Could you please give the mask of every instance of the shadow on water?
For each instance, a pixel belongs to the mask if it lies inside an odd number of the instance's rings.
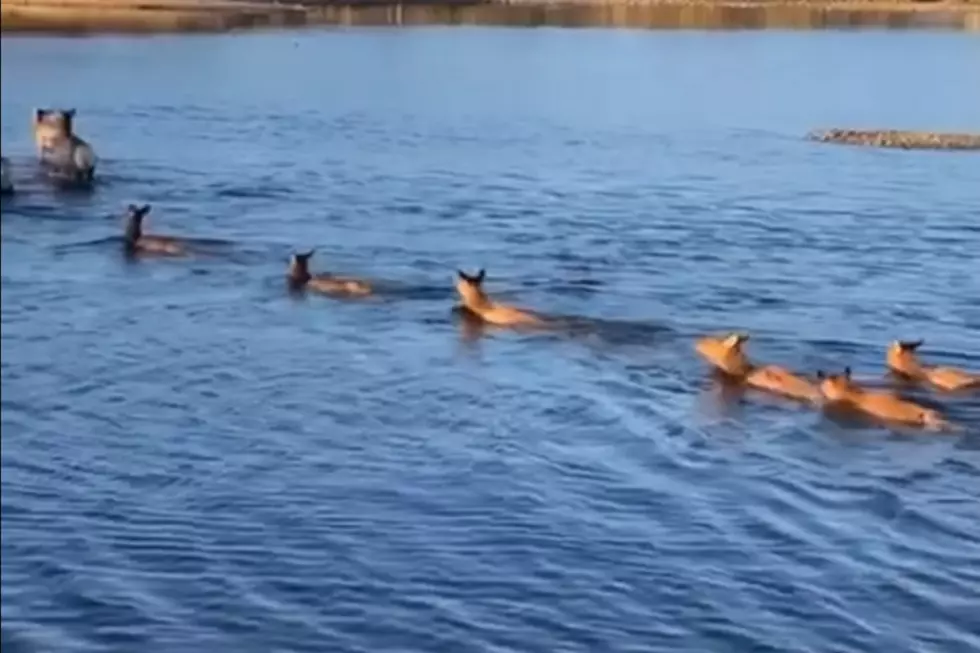
[[[57,194],[62,196],[77,195],[89,195],[95,192],[100,183],[97,177],[90,179],[84,179],[68,173],[41,165],[40,174],[44,180]]]
[[[969,436],[978,434],[977,425],[975,421],[959,419],[954,414],[935,402],[927,402],[920,399],[918,403],[929,405],[943,413],[951,422],[956,430],[949,432],[937,432],[913,426],[906,426],[875,419],[851,407],[836,405],[825,405],[820,408],[821,415],[826,423],[846,432],[863,432],[871,430],[884,430],[895,436],[911,438],[921,438],[925,435],[932,437]]]
[[[496,325],[485,322],[466,308],[457,304],[451,308],[451,317],[462,329],[466,339],[475,339],[497,332],[514,332],[544,338],[565,338],[582,341],[592,345],[623,346],[648,345],[661,345],[667,338],[678,335],[672,329],[664,325],[647,321],[607,319],[565,314],[554,314],[542,315],[546,321],[543,326],[519,327]]]
[[[388,303],[400,301],[433,301],[444,300],[448,302],[452,296],[452,288],[422,283],[417,284],[372,278],[364,280],[371,282],[372,290],[371,295],[357,296],[331,295],[294,286],[289,284],[287,278],[287,271],[284,266],[282,273],[268,279],[265,284],[269,287],[282,285],[286,288],[289,295],[299,300],[305,300],[310,297],[316,297],[321,298],[325,301],[353,301],[361,303],[369,302],[380,303]]]
[[[67,243],[53,246],[52,251],[58,257],[89,249],[116,249],[125,262],[135,264],[157,260],[171,260],[175,261],[199,259],[218,260],[243,265],[255,265],[268,261],[270,248],[237,243],[226,239],[188,237],[179,240],[188,249],[180,255],[171,255],[148,252],[133,251],[126,247],[123,236],[115,235],[78,242]]]
[[[91,205],[99,189],[109,185],[101,175],[97,174],[93,180],[79,180],[49,168],[39,161],[29,157],[11,157],[11,176],[14,192],[4,198],[5,209],[9,203],[11,208],[15,206],[19,209],[32,209],[34,198],[42,196],[55,199],[64,205]]]

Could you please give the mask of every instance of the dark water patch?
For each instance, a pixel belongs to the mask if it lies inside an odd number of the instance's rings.
[[[272,200],[283,199],[289,196],[292,191],[289,188],[276,184],[267,178],[260,180],[256,180],[254,184],[244,185],[240,182],[235,185],[229,185],[225,183],[215,184],[210,187],[218,198],[242,199],[263,199]]]
[[[41,174],[45,180],[55,192],[61,195],[86,195],[96,191],[98,184],[96,179],[80,178],[76,172],[55,170],[46,168],[42,168]]]
[[[620,320],[570,315],[552,315],[558,331],[574,338],[583,338],[610,345],[638,345],[659,346],[670,340],[676,340],[676,333],[667,325],[645,320]]]
[[[179,186],[182,178],[193,176],[194,172],[175,165],[163,165],[141,160],[137,166],[132,160],[124,159],[100,159],[99,167],[96,180],[99,187],[103,186],[110,187],[118,186],[130,189],[143,189],[143,193],[149,193],[150,199],[156,199],[160,178],[166,178],[173,179],[172,183]],[[161,200],[167,195],[163,193]],[[173,189],[168,189],[169,194]],[[145,197],[141,192],[140,196]]]
[[[579,279],[565,279],[558,283],[548,284],[547,291],[557,296],[565,296],[571,298],[583,300],[601,293],[605,284],[601,280],[585,278]],[[538,284],[529,284],[529,287],[534,287]]]
[[[62,197],[60,202],[53,204],[51,198],[43,198],[30,197],[24,192],[4,204],[4,217],[12,224],[17,221],[22,227],[35,227],[39,230],[43,230],[46,223],[49,230],[52,224],[57,223],[69,230],[80,225],[96,223],[104,221],[112,216],[106,214],[93,216],[92,208],[98,205],[89,201],[77,202],[71,197]],[[13,237],[30,234],[30,231],[17,232]]]
[[[425,301],[441,301],[449,305],[454,297],[455,292],[448,284],[444,285],[423,282],[415,283],[403,282],[381,281],[376,286],[378,294],[385,298]]]
[[[4,650],[8,650],[14,653],[32,653],[36,649],[29,644],[30,638],[17,632],[16,626],[11,628],[8,620],[0,632],[0,645]]]

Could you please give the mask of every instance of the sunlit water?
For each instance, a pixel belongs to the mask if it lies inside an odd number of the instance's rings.
[[[980,398],[911,391],[970,429],[954,436],[919,435],[832,420],[815,410],[764,397],[719,392],[691,348],[697,334],[748,329],[753,357],[808,372],[851,366],[859,377],[884,384],[884,348],[893,337],[925,337],[924,357],[980,370],[980,156],[968,153],[886,151],[810,143],[800,138],[811,128],[835,126],[967,130],[980,128],[979,39],[951,33],[726,33],[428,28],[133,39],[2,40],[2,141],[22,193],[2,206],[2,606],[4,651],[584,651],[974,652],[980,648]],[[55,192],[36,176],[29,129],[31,108],[77,106],[79,131],[101,152],[100,183],[92,194]],[[451,315],[453,270],[487,268],[489,291],[542,311],[585,318],[575,334],[520,334],[470,329]],[[375,300],[351,302],[288,295],[282,277],[289,252],[316,245],[314,267],[380,279],[391,287]],[[126,261],[116,240],[128,202],[153,203],[147,230],[228,241],[200,258]]]

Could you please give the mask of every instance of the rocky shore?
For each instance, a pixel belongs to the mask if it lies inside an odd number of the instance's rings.
[[[910,149],[969,150],[980,150],[980,134],[930,132],[926,131],[833,129],[810,132],[808,139],[823,142],[876,147]]]

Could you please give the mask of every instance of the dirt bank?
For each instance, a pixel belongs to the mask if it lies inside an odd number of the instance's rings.
[[[946,0],[935,2],[860,0],[448,0],[425,3],[385,4],[372,0],[344,4],[312,0],[302,4],[283,4],[262,0],[147,0],[3,0],[1,25],[4,32],[100,32],[215,31],[246,28],[327,24],[477,24],[646,27],[653,28],[814,28],[866,26],[903,28],[928,27],[980,30],[980,0]]]

